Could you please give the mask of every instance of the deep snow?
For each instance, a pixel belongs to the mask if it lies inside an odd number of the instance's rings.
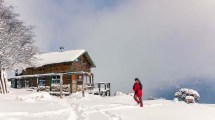
[[[68,120],[132,120],[136,119],[155,120],[213,120],[215,112],[215,104],[210,105],[200,104],[187,104],[183,102],[175,102],[172,100],[158,100],[144,101],[144,107],[142,108],[140,107],[133,101],[132,94],[127,95],[122,93],[115,96],[109,97],[105,97],[95,96],[90,94],[86,94],[86,97],[82,97],[81,93],[75,93],[69,96],[65,96],[61,99],[55,96],[50,96],[48,93],[44,92],[27,91],[26,89],[11,89],[10,94],[0,95],[0,120],[49,120],[61,120],[59,119]]]

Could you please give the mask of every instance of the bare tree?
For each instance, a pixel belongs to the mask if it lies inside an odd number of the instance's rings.
[[[14,12],[14,8],[11,6],[7,6],[4,4],[4,0],[0,0],[0,69],[3,67],[9,69],[18,67],[22,67],[25,65],[31,64],[32,62],[32,57],[37,53],[37,49],[34,45],[34,39],[33,26],[30,26],[24,25],[23,21],[19,20],[18,17],[20,15]]]

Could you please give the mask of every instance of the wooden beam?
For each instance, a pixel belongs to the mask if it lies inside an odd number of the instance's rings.
[[[52,85],[52,75],[50,75],[50,91],[52,91],[52,87],[51,89]],[[50,73],[52,73],[52,65],[50,63]]]
[[[84,86],[84,75],[82,75],[82,97],[85,97]]]
[[[72,77],[73,74],[70,74],[70,92],[72,95],[72,87],[73,83],[71,82],[73,82]],[[71,61],[70,68],[70,72],[72,72],[72,63]]]
[[[76,93],[78,89],[78,82],[79,76],[77,77],[76,75]]]
[[[61,74],[65,75],[78,74],[82,74],[80,75],[86,74],[89,72],[85,72],[81,71],[79,72],[73,72],[59,73],[53,73],[41,74],[27,75],[23,75],[12,77],[16,79],[27,78],[31,78],[43,76],[48,76],[57,75],[61,75]]]
[[[64,98],[62,96],[63,84],[63,74],[61,74],[60,77],[60,98]]]
[[[39,81],[39,77],[37,77],[37,89],[39,85],[38,86]]]

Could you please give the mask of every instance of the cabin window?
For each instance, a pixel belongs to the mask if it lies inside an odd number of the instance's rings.
[[[60,76],[59,75],[55,75],[53,76],[52,77],[52,83],[55,84],[60,84]]]
[[[45,77],[39,77],[38,84],[40,86],[45,86]]]
[[[78,85],[82,85],[83,84],[83,80],[82,76],[78,76],[78,80],[77,83]]]
[[[28,87],[26,88],[30,87],[29,82],[28,80],[25,80],[25,87]]]
[[[86,60],[83,60],[83,64],[86,65]]]

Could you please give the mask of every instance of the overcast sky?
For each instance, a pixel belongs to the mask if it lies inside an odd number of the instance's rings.
[[[64,46],[65,50],[76,49],[85,49],[87,50],[97,66],[93,71],[96,77],[96,81],[108,81],[112,83],[112,92],[119,90],[130,92],[135,79],[133,78],[138,77],[142,81],[144,88],[144,98],[158,94],[160,90],[164,89],[170,86],[174,86],[177,88],[183,87],[176,83],[192,79],[197,79],[203,81],[209,81],[214,83],[215,73],[215,1],[213,0],[12,0],[8,1],[14,5],[17,12],[21,14],[20,19],[24,20],[27,24],[34,25],[36,34],[36,43],[42,52],[59,51],[59,46]],[[214,84],[211,88],[215,91]]]

